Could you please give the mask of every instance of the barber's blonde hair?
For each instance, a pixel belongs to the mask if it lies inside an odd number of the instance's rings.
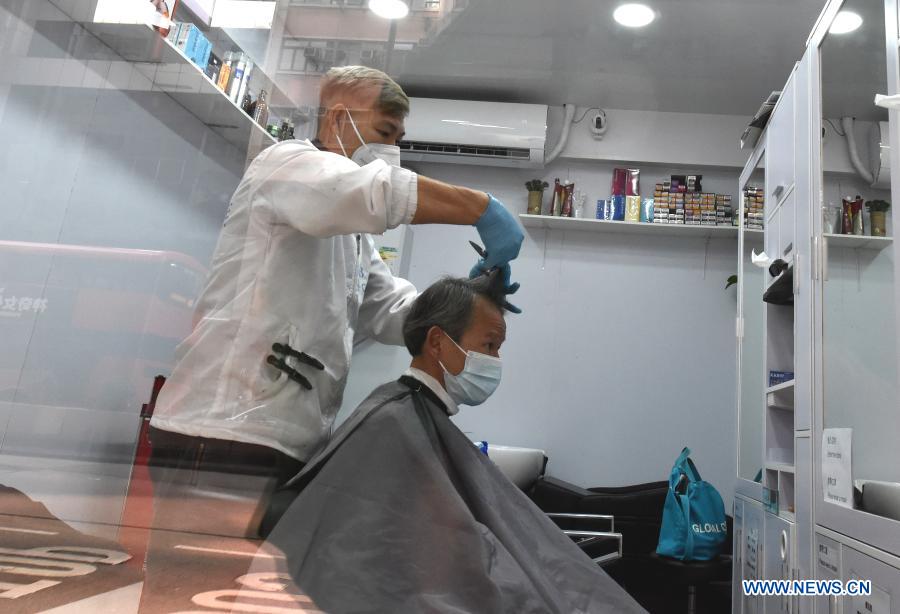
[[[408,115],[410,108],[409,98],[400,86],[392,78],[382,71],[373,68],[362,66],[344,66],[331,68],[325,75],[322,81],[320,93],[320,113],[329,107],[332,101],[338,94],[373,85],[381,85],[381,90],[377,104],[380,110],[390,115],[402,118]]]

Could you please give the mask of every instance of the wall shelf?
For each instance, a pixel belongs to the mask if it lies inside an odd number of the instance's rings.
[[[218,88],[203,71],[149,25],[125,23],[94,23],[87,7],[69,0],[51,0],[53,4],[105,44],[126,61],[133,63],[135,69],[151,83],[142,85],[138,89],[150,89],[164,92],[213,131],[242,151],[259,150],[277,142],[265,129],[257,124]],[[256,81],[259,87],[268,91],[271,97],[280,100],[287,98],[269,82],[263,83]]]
[[[277,141],[220,90],[199,67],[192,62],[167,40],[149,26],[143,25],[102,24],[81,24],[125,59],[134,63],[136,69],[148,79],[155,87],[167,94],[208,127],[241,150],[248,150],[253,139],[258,139],[266,146],[273,144]]]
[[[829,247],[838,248],[861,249],[880,251],[892,245],[892,237],[883,237],[860,235],[850,235],[826,233],[825,236],[828,239]]]
[[[737,238],[738,228],[733,226],[710,226],[646,223],[546,216],[540,215],[520,214],[519,217],[524,227],[539,228],[553,230],[584,231],[615,234],[633,234],[706,238]]]

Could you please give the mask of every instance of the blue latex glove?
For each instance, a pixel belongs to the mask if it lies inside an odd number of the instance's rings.
[[[524,237],[523,231],[517,222],[500,201],[488,193],[489,199],[487,208],[475,225],[487,253],[485,265],[487,269],[507,265],[518,256]]]
[[[499,267],[503,281],[506,295],[514,294],[520,287],[519,282],[511,283],[511,268],[509,264]],[[485,259],[480,259],[472,268],[470,272],[470,280],[489,272],[491,268],[487,266]]]
[[[511,269],[509,263],[499,268],[503,281],[506,295],[514,294],[520,287],[519,282],[511,283]],[[480,259],[473,267],[470,272],[470,280],[482,275],[488,273],[491,269],[487,267],[484,259]],[[505,307],[509,311],[516,314],[521,314],[522,310],[516,306],[507,301]]]

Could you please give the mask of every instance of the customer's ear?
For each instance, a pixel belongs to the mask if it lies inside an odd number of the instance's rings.
[[[445,335],[441,329],[437,326],[431,326],[426,335],[422,350],[422,354],[432,361],[436,362],[440,360],[442,343],[442,339]]]

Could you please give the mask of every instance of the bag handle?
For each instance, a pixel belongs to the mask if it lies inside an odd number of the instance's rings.
[[[685,547],[683,560],[690,560],[693,558],[694,542],[694,533],[690,517],[690,506],[687,494],[676,496],[678,500],[685,520],[687,536]]]
[[[694,463],[690,458],[691,451],[689,447],[684,447],[681,453],[675,463],[675,467],[678,467],[691,481],[696,482],[701,480],[700,475]]]
[[[692,460],[688,458],[685,465],[685,472],[690,480],[694,482],[698,482],[702,479],[695,465]]]

